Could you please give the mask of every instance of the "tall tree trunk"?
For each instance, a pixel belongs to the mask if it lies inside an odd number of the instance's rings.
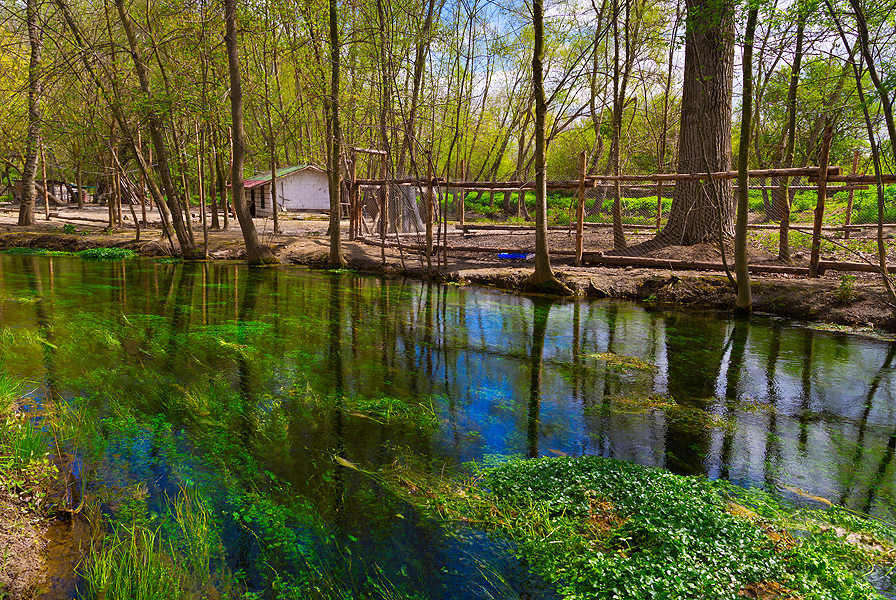
[[[243,170],[245,157],[245,133],[243,123],[243,98],[238,51],[236,20],[236,0],[224,0],[225,18],[225,41],[227,52],[230,84],[231,115],[233,131],[233,143],[231,177],[234,209],[242,231],[250,264],[269,264],[279,262],[268,247],[262,245],[247,205],[245,196]]]
[[[746,248],[749,200],[749,188],[748,165],[750,138],[750,128],[752,121],[753,79],[752,65],[753,59],[753,47],[758,10],[758,5],[752,4],[749,10],[745,34],[742,64],[743,82],[743,91],[740,140],[738,162],[738,190],[734,253],[737,288],[736,308],[743,312],[751,312],[752,302]]]
[[[339,98],[340,50],[337,7],[337,0],[329,0],[328,4],[329,12],[329,37],[331,70],[330,85],[330,91],[327,101],[329,127],[328,152],[328,175],[330,207],[329,224],[329,236],[330,240],[328,264],[335,267],[344,266],[346,262],[342,255],[340,217],[340,181],[341,127],[339,115]]]
[[[540,289],[553,290],[567,289],[554,276],[550,261],[547,237],[546,214],[546,164],[545,131],[546,103],[544,90],[543,61],[544,30],[543,25],[543,0],[533,0],[534,45],[532,62],[535,111],[535,269],[528,282],[533,286]]]
[[[894,121],[893,107],[891,94],[892,82],[884,82],[879,75],[869,38],[869,32],[864,10],[859,0],[849,0],[850,4],[853,9],[858,27],[858,43],[869,75],[877,93],[883,110],[887,131],[891,142],[891,151],[896,157],[896,148],[892,147],[892,143],[896,143],[896,121]]]
[[[734,8],[731,0],[687,0],[687,30],[685,46],[685,60],[679,144],[678,173],[701,173],[730,170],[731,165],[731,129],[734,33]],[[730,236],[733,232],[734,203],[731,182],[691,181],[678,181],[675,186],[667,225],[653,243],[691,245],[716,240],[720,222],[723,233]]]
[[[883,170],[880,154],[880,149],[875,139],[875,127],[872,121],[863,87],[863,73],[853,58],[856,46],[861,46],[861,56],[867,60],[872,57],[865,17],[858,2],[850,1],[855,11],[859,29],[859,36],[849,54],[849,65],[852,69],[871,147],[876,179],[876,189],[878,213],[877,230],[878,263],[881,279],[888,297],[891,312],[896,315],[896,288],[887,267],[887,244],[884,238],[883,221],[885,206],[884,182],[882,178]],[[887,101],[883,103],[892,152],[896,153],[896,148],[892,147],[896,140],[896,128],[893,121],[892,105],[889,99],[889,91],[882,86],[872,62],[868,67],[869,72],[874,69],[872,80],[879,94],[886,97]],[[829,0],[825,0],[828,11],[834,21],[841,39],[846,47],[850,46],[837,13]]]
[[[35,181],[39,147],[42,135],[41,112],[40,104],[43,93],[43,79],[41,71],[43,33],[39,18],[39,0],[26,0],[26,17],[30,50],[28,73],[29,86],[28,97],[28,128],[24,166],[22,176],[22,199],[17,225],[31,225],[35,223],[34,212],[36,197]]]
[[[156,109],[150,107],[148,117],[149,127],[152,141],[155,149],[158,168],[166,198],[166,202],[171,214],[172,222],[182,255],[189,259],[195,258],[196,254],[195,244],[185,224],[177,190],[170,172],[168,150],[163,136],[161,119]],[[138,47],[137,40],[131,20],[122,0],[116,0],[115,3],[124,28],[142,92],[147,98],[151,98],[150,81]]]
[[[272,60],[267,57],[267,37],[263,41],[263,50],[264,64],[262,68],[264,72],[264,87],[265,95],[264,99],[266,123],[269,143],[271,178],[271,201],[273,221],[273,230],[275,234],[280,234],[278,197],[276,188],[277,178],[277,157],[276,136],[274,131],[271,106],[270,81],[270,75],[268,69],[268,64],[276,61],[276,54]],[[269,4],[265,9],[265,30],[273,34],[272,46],[277,47],[276,28],[271,26],[271,10]]]
[[[784,160],[784,167],[792,167],[794,158],[796,131],[796,101],[803,50],[803,44],[806,16],[803,9],[799,6],[795,54],[791,69],[791,74],[788,91],[787,106],[787,123],[785,127],[787,137]],[[789,185],[790,179],[785,177],[780,180],[780,189],[773,191],[774,204],[780,210],[779,243],[778,259],[785,262],[790,262],[789,236],[790,214],[790,196]]]

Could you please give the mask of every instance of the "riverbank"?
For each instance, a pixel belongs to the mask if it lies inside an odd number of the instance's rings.
[[[46,521],[24,502],[4,490],[0,494],[0,598],[27,599],[37,596],[40,590],[39,586],[45,574],[45,564],[42,550],[48,526]]]
[[[419,243],[415,236],[404,238],[402,246],[381,247],[370,241],[344,241],[343,248],[349,268],[365,273],[417,278],[493,287],[510,291],[526,291],[526,279],[533,269],[532,260],[510,261],[498,258],[503,249],[518,248],[524,253],[535,247],[532,233],[525,231],[503,232],[499,231],[463,232],[450,228],[448,245],[496,249],[492,252],[451,251],[442,265],[434,255],[428,262],[422,252],[407,247]],[[814,279],[787,273],[752,275],[754,308],[755,312],[843,327],[896,332],[896,321],[879,279],[874,273],[829,273]],[[735,296],[723,272],[632,267],[574,266],[570,255],[556,254],[551,259],[559,278],[578,295],[627,299],[663,306],[674,306],[729,313],[733,310]],[[72,252],[95,247],[126,247],[146,256],[170,256],[169,246],[156,227],[143,228],[140,241],[136,241],[133,225],[110,231],[102,224],[105,207],[91,207],[83,211],[65,209],[49,221],[41,220],[26,229],[14,225],[15,212],[9,207],[0,207],[0,248],[25,247]],[[255,219],[263,241],[271,246],[282,263],[318,267],[325,267],[328,254],[327,223],[322,215],[284,215],[280,222],[282,233],[274,235],[270,219]],[[227,231],[209,231],[209,259],[239,260],[245,257],[242,239],[235,221]],[[710,245],[687,247],[667,247],[650,254],[656,258],[721,262],[718,250]],[[585,249],[592,252],[610,249],[608,231],[588,230],[585,240]],[[565,232],[552,232],[550,244],[553,251],[568,251],[574,239]],[[750,264],[776,265],[773,255],[754,246]],[[807,257],[795,252],[796,264],[803,266]],[[831,252],[827,258],[848,258]],[[647,239],[649,232],[631,240]]]

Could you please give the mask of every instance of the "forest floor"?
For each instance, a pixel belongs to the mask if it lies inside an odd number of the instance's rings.
[[[451,224],[447,236],[449,250],[446,263],[441,264],[435,255],[428,261],[414,246],[423,245],[423,233],[402,235],[402,247],[388,246],[384,250],[371,240],[343,241],[343,251],[349,267],[361,272],[481,285],[523,292],[534,264],[531,258],[504,260],[498,254],[515,251],[526,256],[534,252],[534,233],[530,230],[499,231],[495,230],[461,231]],[[817,278],[788,274],[751,275],[754,311],[848,328],[896,331],[896,318],[889,305],[879,276],[872,273],[845,273],[830,271]],[[574,266],[571,255],[554,254],[551,261],[559,278],[575,293],[592,297],[614,297],[641,301],[660,306],[677,306],[726,312],[733,309],[735,296],[723,272],[640,267]],[[123,228],[107,229],[107,208],[93,205],[85,209],[53,208],[49,222],[39,213],[36,225],[25,228],[16,225],[17,206],[0,205],[0,249],[19,246],[74,251],[101,246],[130,248],[146,256],[170,255],[168,243],[161,235],[156,211],[148,213],[149,228],[143,228],[138,243],[130,214],[125,216]],[[254,220],[264,243],[270,245],[283,263],[324,267],[328,257],[327,217],[319,214],[287,214],[280,219],[281,233],[275,235],[271,218]],[[209,258],[239,260],[246,257],[238,224],[232,218],[228,230],[209,232]],[[662,247],[645,255],[653,258],[722,263],[718,247],[706,245]],[[774,254],[777,236],[762,230],[750,233],[750,264],[779,265]],[[610,229],[587,229],[583,245],[586,253],[608,252],[613,248]],[[552,230],[548,242],[553,253],[574,250],[575,239],[573,232]],[[853,235],[850,245],[867,256],[874,252],[873,232],[870,228]],[[830,243],[823,247],[822,259],[855,261],[857,257]],[[793,266],[807,266],[809,253],[804,245],[793,245]],[[653,231],[627,232],[629,245],[650,239]],[[202,226],[193,222],[197,245],[202,248]],[[455,250],[461,247],[494,251]]]

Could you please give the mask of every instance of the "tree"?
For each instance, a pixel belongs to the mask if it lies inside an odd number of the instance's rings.
[[[341,145],[341,127],[339,113],[339,96],[340,52],[337,7],[337,0],[328,0],[329,18],[329,38],[331,73],[330,92],[326,99],[326,104],[328,111],[328,172],[330,205],[329,226],[329,236],[330,240],[328,264],[335,267],[345,266],[346,262],[342,255],[340,217],[340,196],[341,188],[340,167]]]
[[[245,160],[246,138],[243,123],[243,99],[239,60],[236,21],[236,0],[224,0],[225,16],[225,42],[227,51],[230,83],[231,116],[233,131],[233,144],[231,176],[234,209],[242,231],[250,264],[265,264],[278,263],[270,248],[261,244],[245,198],[243,169]]]
[[[30,57],[28,69],[28,132],[26,140],[25,161],[22,175],[23,195],[17,225],[33,225],[36,196],[35,180],[39,146],[41,142],[42,131],[41,122],[41,101],[43,93],[43,77],[41,73],[41,64],[43,44],[43,31],[39,19],[39,7],[38,0],[26,0],[26,18],[30,51]]]
[[[533,85],[535,100],[535,196],[536,202],[535,213],[535,270],[528,280],[529,284],[538,289],[569,292],[568,288],[556,279],[551,266],[547,240],[547,202],[545,136],[545,117],[547,110],[544,91],[543,60],[544,33],[543,22],[543,0],[533,0],[534,45],[532,62],[533,74]]]
[[[750,131],[752,120],[753,78],[753,48],[758,10],[757,0],[751,0],[746,27],[742,64],[743,80],[743,91],[740,140],[738,162],[738,190],[735,235],[735,248],[734,252],[737,289],[736,307],[739,311],[750,312],[752,308],[752,301],[746,247],[749,201],[749,183],[748,170]]]
[[[678,169],[678,173],[704,173],[730,170],[731,165],[731,131],[734,42],[734,9],[732,0],[687,0],[684,78],[681,106]],[[734,203],[730,182],[692,181],[677,181],[667,224],[661,233],[648,245],[691,245],[716,240],[720,232],[730,236],[733,232]],[[645,249],[640,244],[634,248]]]

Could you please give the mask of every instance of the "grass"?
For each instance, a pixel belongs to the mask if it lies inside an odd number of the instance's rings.
[[[82,573],[86,586],[85,600],[112,598],[123,600],[158,600],[189,598],[183,590],[183,573],[174,565],[170,555],[166,552],[158,530],[136,522],[128,526],[116,526],[112,534],[105,539],[101,548],[94,552]]]
[[[0,409],[3,415],[0,419],[0,490],[9,495],[16,495],[38,506],[46,496],[50,481],[57,472],[48,457],[48,441],[40,429],[35,426],[28,414],[19,409],[19,405],[25,394],[25,388],[21,383],[0,372]]]
[[[876,564],[892,563],[894,527],[855,516],[842,508],[826,506],[827,510],[799,510],[784,505],[769,494],[756,490],[743,490],[725,482],[679,476],[670,472],[597,457],[574,458],[510,459],[496,466],[478,467],[475,479],[465,482],[420,476],[413,470],[396,469],[397,490],[444,521],[471,524],[513,541],[516,553],[569,600],[631,598],[692,598],[734,600],[744,597],[822,599],[870,599],[879,597],[865,576]],[[856,545],[845,538],[845,532],[857,531],[875,544]]]

